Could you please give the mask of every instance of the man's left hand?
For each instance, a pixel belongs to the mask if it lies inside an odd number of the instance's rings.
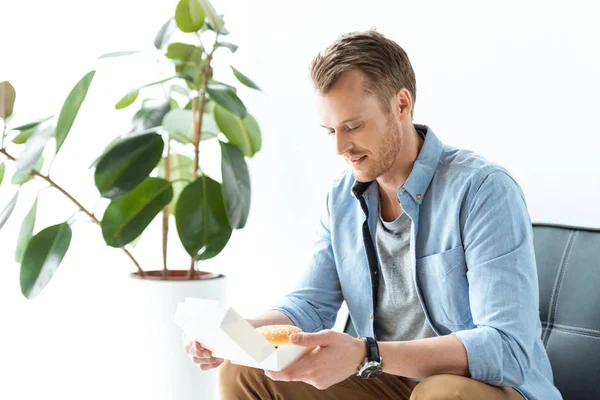
[[[278,381],[300,381],[310,384],[321,391],[344,380],[357,372],[358,367],[364,360],[366,356],[366,346],[362,340],[354,338],[350,335],[329,330],[325,330],[315,333],[297,333],[290,336],[290,342],[297,345],[315,348],[303,357],[280,372],[270,371],[264,371],[269,378]]]

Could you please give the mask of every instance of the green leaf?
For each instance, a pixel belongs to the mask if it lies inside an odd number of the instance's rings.
[[[4,82],[0,82],[0,118],[5,120],[13,113],[13,109],[16,98],[16,92],[13,86],[7,81],[2,81]]]
[[[222,27],[219,32],[219,35],[229,35],[230,32],[224,27]],[[207,21],[206,26],[212,31],[216,32],[216,31],[210,21]],[[223,16],[221,15],[220,17],[222,18]]]
[[[220,130],[214,118],[214,111],[210,113],[208,109],[204,114],[203,119],[203,123],[201,129],[202,134],[201,135],[201,140],[208,140],[217,137],[220,132]]]
[[[193,143],[193,126],[192,111],[185,109],[172,109],[164,118],[162,124],[164,128],[168,131],[173,139],[183,144]],[[207,140],[215,138],[219,131],[214,129],[216,126],[211,115],[204,114],[204,119],[202,129],[201,140]]]
[[[223,28],[224,24],[223,16],[216,13],[215,9],[209,0],[189,0],[193,3],[197,3],[203,10],[210,23],[210,25],[215,32],[219,31]]]
[[[12,139],[12,142],[16,144],[24,144],[31,136],[35,130],[35,128],[30,128],[22,131]]]
[[[185,43],[170,43],[167,49],[166,57],[170,59],[183,62],[192,61],[196,62],[202,60],[203,48],[201,47]]]
[[[95,171],[95,184],[103,198],[115,198],[124,195],[133,189],[146,179],[161,159],[164,146],[164,141],[160,135],[153,133],[130,137],[117,144],[105,153],[99,161]]]
[[[102,153],[96,158],[88,168],[89,169],[90,169],[96,166],[99,161],[108,150],[113,148],[115,144],[119,143],[125,139],[127,139],[120,136],[118,136],[112,140],[111,141],[105,148]]]
[[[238,46],[232,43],[228,42],[218,42],[217,45],[217,47],[223,47],[227,48],[233,53],[237,52]]]
[[[17,185],[22,185],[33,179],[34,177],[30,169],[29,171],[19,171],[14,174],[12,178],[11,183]],[[33,168],[37,171],[40,172],[43,166],[44,160],[43,154],[40,156]]]
[[[5,171],[6,167],[4,163],[0,163],[0,184],[2,183],[5,173]]]
[[[189,0],[189,7],[190,17],[194,25],[200,27],[204,26],[205,19],[206,17],[205,12],[203,8],[197,0]]]
[[[170,182],[160,178],[148,178],[133,190],[125,195],[112,201],[107,207],[101,222],[102,231],[103,237],[107,245],[114,247],[122,247],[132,241],[140,235],[161,210],[169,204],[173,196],[173,189]]]
[[[188,89],[176,84],[174,84],[170,87],[170,91],[175,92],[187,98],[189,98],[190,94],[188,90]]]
[[[246,224],[250,209],[251,195],[251,189],[249,171],[244,156],[236,146],[228,143],[220,142],[222,158],[223,193],[226,201],[227,211],[232,228],[237,229],[243,228]]]
[[[29,123],[19,126],[15,128],[11,128],[11,130],[20,131],[20,133],[12,139],[12,142],[16,144],[24,144],[31,136],[35,130],[38,125],[52,118],[54,116],[50,116],[41,119],[37,121]]]
[[[14,128],[10,128],[10,130],[22,131],[27,130],[28,130],[35,127],[41,123],[46,121],[53,117],[54,116],[48,116],[37,121],[31,122]]]
[[[232,66],[231,67],[231,68],[234,74],[239,81],[246,86],[260,91],[262,90],[250,79],[248,77]]]
[[[176,225],[181,242],[188,254],[200,260],[206,260],[219,254],[223,249],[231,236],[232,229],[229,223],[220,184],[208,177],[203,175],[184,189],[179,198],[175,212]]]
[[[252,115],[248,114],[246,118],[243,121],[247,131],[250,140],[252,151],[252,157],[255,153],[259,152],[262,147],[262,141],[260,129],[258,123]]]
[[[175,18],[171,17],[162,25],[160,29],[157,33],[154,40],[154,44],[157,49],[161,50],[169,40],[173,33],[175,29],[174,19]]]
[[[69,247],[72,236],[72,231],[67,222],[60,224],[48,227],[37,234],[30,240],[23,255],[20,273],[20,284],[23,295],[28,299],[33,299],[44,289],[51,279],[62,261]]]
[[[179,76],[173,76],[166,78],[146,84],[141,86],[137,88],[132,89],[121,99],[116,103],[115,108],[118,109],[122,109],[127,107],[133,103],[137,98],[139,94],[140,89],[152,86],[163,83],[178,77]]]
[[[18,190],[14,195],[13,197],[6,206],[0,213],[0,229],[2,228],[7,221],[14,210],[18,198],[19,192]]]
[[[115,108],[117,109],[121,109],[125,108],[134,103],[137,98],[139,94],[139,89],[136,88],[131,90],[116,103]]]
[[[25,250],[29,242],[32,237],[36,218],[38,199],[36,198],[30,210],[23,221],[20,230],[18,238],[17,246],[15,252],[15,260],[19,263],[22,261]]]
[[[195,5],[192,7],[189,0],[180,0],[176,8],[175,17],[176,24],[182,32],[191,33],[199,31],[204,24],[205,15],[203,9]],[[196,0],[190,0],[193,2]]]
[[[174,109],[168,112],[163,119],[162,125],[170,134],[174,135],[175,139],[182,136],[186,138],[189,142],[193,142],[193,124],[192,111],[178,108],[179,109]]]
[[[236,87],[223,82],[221,82],[211,78],[210,80],[209,78],[208,84],[212,84],[222,86],[224,86],[230,89],[235,93],[237,94],[237,89]]]
[[[207,91],[211,99],[221,106],[227,109],[241,118],[245,118],[247,114],[246,108],[243,103],[232,89],[225,85],[219,84],[207,84]]]
[[[90,71],[76,84],[66,99],[60,112],[56,127],[56,153],[58,153],[64,142],[72,126],[82,104],[87,94],[90,85],[96,72],[94,71]]]
[[[23,174],[28,175],[32,169],[38,164],[44,149],[49,140],[54,136],[55,128],[53,121],[47,121],[36,126],[35,131],[27,141],[23,150],[16,160],[15,167],[15,174]]]
[[[170,104],[166,101],[162,102],[152,101],[148,101],[143,104],[133,117],[132,120],[129,133],[139,133],[160,126],[164,117],[170,110]]]
[[[125,56],[133,54],[140,53],[140,51],[116,51],[118,52],[113,52],[107,53],[97,58],[100,59],[111,58]]]
[[[31,128],[23,130],[19,133],[19,134],[12,139],[12,142],[16,144],[24,144],[31,136],[34,132],[36,128]]]
[[[243,120],[236,115],[217,105],[214,111],[215,120],[219,128],[227,138],[230,143],[236,146],[241,150],[243,154],[249,157],[253,157],[256,152],[260,150],[261,143],[259,127],[253,117],[249,115]]]
[[[180,76],[174,75],[166,78],[165,78],[140,86],[139,89],[148,87],[163,83],[174,79],[179,77]]]
[[[172,184],[174,193],[171,203],[176,205],[179,197],[184,188],[191,182],[194,180],[193,176],[194,162],[191,158],[174,152],[171,156],[171,173],[170,180]],[[158,177],[165,179],[165,168],[164,157],[159,164]]]

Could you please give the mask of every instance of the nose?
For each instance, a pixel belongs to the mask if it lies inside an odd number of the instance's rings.
[[[340,134],[341,133],[336,132],[335,135],[335,141],[336,151],[337,155],[342,155],[346,153],[352,146],[350,141],[343,137],[345,136]]]

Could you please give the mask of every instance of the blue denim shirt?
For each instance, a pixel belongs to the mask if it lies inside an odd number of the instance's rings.
[[[408,179],[397,193],[398,201],[411,220],[411,252],[414,283],[427,320],[438,335],[455,335],[466,348],[471,378],[494,385],[514,387],[530,400],[562,399],[559,391],[554,387],[551,366],[541,339],[542,328],[539,313],[538,284],[530,218],[522,189],[505,169],[470,151],[455,148],[442,143],[428,126],[415,124],[415,128],[425,134],[424,143]],[[379,202],[378,182],[363,183],[355,182],[351,169],[335,180],[327,196],[325,210],[321,217],[312,260],[302,282],[273,308],[284,313],[306,333],[332,328],[341,304],[345,299],[357,332],[361,336],[377,337],[374,321],[375,288],[378,277],[377,256],[369,243],[375,243]]]

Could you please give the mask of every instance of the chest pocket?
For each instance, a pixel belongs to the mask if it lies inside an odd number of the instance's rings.
[[[424,300],[431,317],[435,323],[445,326],[452,331],[460,329],[472,319],[469,300],[469,288],[466,273],[466,264],[464,251],[461,245],[446,251],[416,259],[416,270]]]

